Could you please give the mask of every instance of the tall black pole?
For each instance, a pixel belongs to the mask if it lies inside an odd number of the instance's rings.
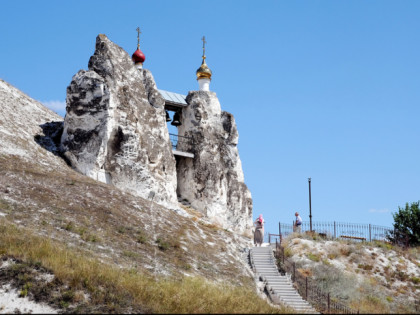
[[[309,210],[310,226],[310,232],[312,232],[312,222],[311,205],[311,178],[308,178],[309,188]]]

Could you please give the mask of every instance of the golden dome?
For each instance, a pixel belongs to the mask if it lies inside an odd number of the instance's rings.
[[[201,65],[197,70],[196,72],[197,80],[202,79],[209,79],[211,80],[212,73],[210,69],[208,67],[205,61],[206,58],[205,53],[205,45],[206,41],[204,35],[202,39],[203,43],[203,54],[202,58],[203,60]]]
[[[196,72],[197,80],[202,79],[210,79],[211,81],[212,72],[209,68],[205,62],[204,58],[202,64],[199,68],[198,68]]]

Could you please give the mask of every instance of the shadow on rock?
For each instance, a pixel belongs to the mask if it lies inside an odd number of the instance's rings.
[[[60,142],[63,131],[63,121],[54,121],[39,125],[42,129],[42,134],[36,134],[34,137],[35,142],[45,149],[58,156],[64,158],[62,153],[60,149]]]

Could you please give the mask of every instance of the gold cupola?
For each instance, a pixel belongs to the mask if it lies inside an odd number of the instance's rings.
[[[203,79],[207,79],[211,80],[212,72],[205,62],[206,57],[205,54],[205,45],[206,41],[204,35],[202,39],[203,41],[203,50],[202,63],[200,67],[198,68],[196,72],[197,80]]]

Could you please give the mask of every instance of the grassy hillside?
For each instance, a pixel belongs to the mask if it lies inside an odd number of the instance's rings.
[[[54,144],[46,134],[45,123],[63,119],[0,79],[0,289],[10,290],[15,289],[22,298],[27,297],[37,302],[46,302],[58,312],[79,313],[291,313],[287,309],[271,306],[255,287],[254,276],[247,263],[247,249],[252,245],[250,235],[238,235],[210,223],[197,211],[185,207],[175,211],[93,180],[74,171],[55,153]],[[354,309],[369,313],[416,312],[414,302],[420,295],[420,251],[416,249],[404,251],[381,244],[356,244],[309,239],[296,235],[285,242],[287,255],[296,262],[299,272],[312,277],[326,290],[334,293],[334,299],[342,301]]]
[[[126,193],[112,186],[95,181],[72,170],[63,159],[56,155],[56,146],[48,134],[50,122],[63,119],[7,83],[0,79],[0,289],[11,290],[16,288],[22,297],[26,296],[39,302],[47,302],[60,312],[87,312],[216,313],[231,312],[262,313],[281,312],[279,308],[272,307],[258,295],[252,273],[246,261],[246,250],[251,244],[249,235],[238,235],[218,227],[205,220],[198,212],[189,208],[170,210],[150,201]]]
[[[411,248],[405,249],[383,242],[376,241],[359,243],[324,239],[317,235],[293,234],[284,241],[285,254],[287,261],[295,263],[297,272],[304,279],[308,276],[310,285],[314,284],[326,293],[330,293],[331,299],[362,313],[420,313],[419,299],[420,295],[420,248]]]
[[[0,159],[0,253],[3,260],[17,262],[6,269],[1,283],[10,282],[26,295],[51,303],[64,311],[86,312],[219,313],[240,313],[279,312],[278,308],[273,308],[257,295],[251,273],[247,269],[244,249],[249,243],[249,238],[223,230],[205,221],[191,208],[180,214],[85,177],[67,168],[55,169],[2,155]],[[54,281],[45,283],[36,280],[33,272],[40,269],[54,275]]]
[[[50,239],[37,236],[25,229],[16,227],[7,220],[0,219],[0,253],[4,262],[8,262],[8,268],[3,268],[0,279],[3,284],[6,280],[19,288],[21,296],[31,295],[35,300],[46,302],[65,312],[89,313],[93,312],[110,313],[218,313],[279,313],[279,310],[269,306],[264,300],[258,297],[252,287],[237,286],[209,281],[202,276],[184,277],[186,276],[170,277],[159,275],[155,276],[135,268],[120,268],[114,264],[103,263],[76,248],[72,248]],[[53,278],[41,277],[48,274],[55,276]]]

